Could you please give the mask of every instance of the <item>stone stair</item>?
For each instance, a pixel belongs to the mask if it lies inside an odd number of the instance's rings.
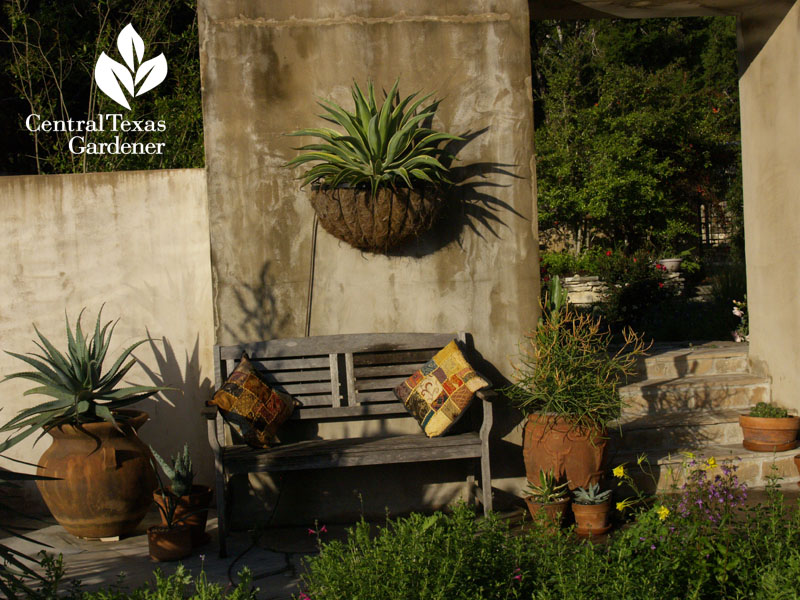
[[[610,467],[625,463],[636,466],[637,457],[646,454],[655,482],[640,472],[635,477],[646,488],[668,489],[671,483],[681,483],[680,465],[689,451],[702,460],[713,456],[718,461],[731,460],[738,466],[738,478],[752,487],[765,486],[774,464],[784,483],[800,480],[792,458],[800,449],[775,453],[752,452],[742,447],[738,416],[758,402],[770,400],[770,384],[768,379],[748,373],[747,345],[730,342],[716,342],[693,346],[661,345],[651,348],[649,356],[639,361],[637,376],[619,391],[627,404],[618,425],[611,429]]]

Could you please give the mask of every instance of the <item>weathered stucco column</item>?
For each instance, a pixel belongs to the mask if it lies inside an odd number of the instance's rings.
[[[539,285],[534,189],[528,7],[526,0],[429,2],[333,0],[324,2],[200,0],[199,12],[216,338],[219,343],[305,335],[312,260],[313,211],[308,199],[311,189],[300,189],[299,172],[282,168],[303,141],[284,135],[299,128],[322,126],[318,97],[349,105],[352,81],[363,85],[370,77],[379,89],[388,89],[399,76],[401,96],[420,90],[443,99],[434,126],[470,139],[458,153],[454,178],[459,184],[459,205],[436,230],[391,257],[359,252],[319,229],[315,253],[310,334],[397,331],[470,331],[484,357],[507,375],[520,337],[536,323]],[[514,425],[500,419],[499,434],[514,436]]]
[[[800,2],[788,3],[777,2],[742,15],[740,48],[743,182],[750,331],[750,359],[754,369],[772,378],[772,401],[786,407],[800,409],[800,396],[797,392],[800,369],[800,213],[800,112],[797,107],[800,96]]]

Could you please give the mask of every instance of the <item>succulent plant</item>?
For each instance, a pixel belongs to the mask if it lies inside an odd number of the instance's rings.
[[[188,495],[191,491],[195,474],[192,469],[192,462],[190,457],[188,444],[185,444],[182,452],[178,452],[173,459],[171,465],[156,452],[154,448],[150,446],[153,455],[159,465],[171,482],[171,491],[174,495],[179,497]]]
[[[81,327],[82,310],[78,317],[74,333],[70,328],[69,318],[66,316],[67,353],[62,353],[33,325],[40,342],[34,341],[42,353],[21,354],[6,352],[33,367],[32,371],[17,372],[6,376],[2,381],[18,378],[31,380],[39,385],[26,391],[25,395],[35,394],[47,396],[55,399],[21,411],[10,421],[0,428],[0,432],[21,431],[0,444],[0,453],[42,428],[43,432],[61,425],[107,421],[117,426],[116,419],[124,417],[114,415],[115,410],[128,406],[168,388],[148,386],[117,387],[136,362],[130,353],[148,339],[137,342],[125,349],[107,371],[102,370],[116,322],[109,322],[101,326],[102,307],[98,313],[94,333],[85,336]]]
[[[535,484],[529,481],[527,488],[527,495],[532,501],[543,504],[558,502],[562,501],[568,498],[567,482],[559,484],[552,470],[546,472],[542,469],[539,470],[539,483]]]
[[[770,403],[768,403],[761,401],[750,409],[749,416],[753,417],[772,418],[786,418],[790,416],[787,410]]]
[[[583,505],[595,505],[604,503],[611,497],[612,491],[608,490],[600,492],[600,485],[596,483],[590,485],[588,489],[587,488],[579,487],[573,491],[575,503]]]
[[[301,129],[288,135],[295,136],[307,136],[321,139],[322,143],[304,145],[299,150],[304,152],[284,166],[291,167],[311,162],[317,162],[303,176],[303,185],[315,183],[328,187],[347,185],[352,187],[367,186],[374,197],[378,187],[403,185],[414,188],[414,181],[430,183],[446,182],[447,168],[439,161],[446,153],[439,145],[443,141],[463,140],[457,136],[436,131],[425,126],[437,111],[439,101],[435,101],[425,107],[421,105],[433,95],[426,95],[412,103],[419,91],[400,100],[398,93],[398,79],[381,105],[377,104],[373,83],[368,81],[366,96],[354,81],[351,91],[355,109],[351,112],[330,101],[321,100],[317,103],[327,112],[320,117],[343,128],[344,132],[326,128]]]

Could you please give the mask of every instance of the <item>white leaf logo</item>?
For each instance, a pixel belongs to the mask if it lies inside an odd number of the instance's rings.
[[[167,72],[167,62],[163,53],[149,60],[142,62],[145,51],[145,44],[132,25],[128,24],[120,33],[117,39],[117,48],[125,63],[117,62],[102,51],[95,67],[94,73],[97,86],[102,91],[110,98],[125,108],[131,109],[124,90],[132,97],[141,95],[154,88],[166,78]]]

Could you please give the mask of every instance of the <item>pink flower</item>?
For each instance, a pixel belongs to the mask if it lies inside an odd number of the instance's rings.
[[[632,259],[634,263],[637,263],[637,258],[633,257],[635,258]]]
[[[658,286],[660,287],[658,288],[662,288],[664,287],[664,283],[663,282],[659,282]]]
[[[309,528],[308,531],[308,535],[315,535],[317,532],[313,529]]]
[[[610,250],[609,249],[606,253],[606,256],[610,256],[612,255],[612,251]]]
[[[319,533],[326,533],[327,531],[327,529],[325,525],[324,525],[319,529]]]

